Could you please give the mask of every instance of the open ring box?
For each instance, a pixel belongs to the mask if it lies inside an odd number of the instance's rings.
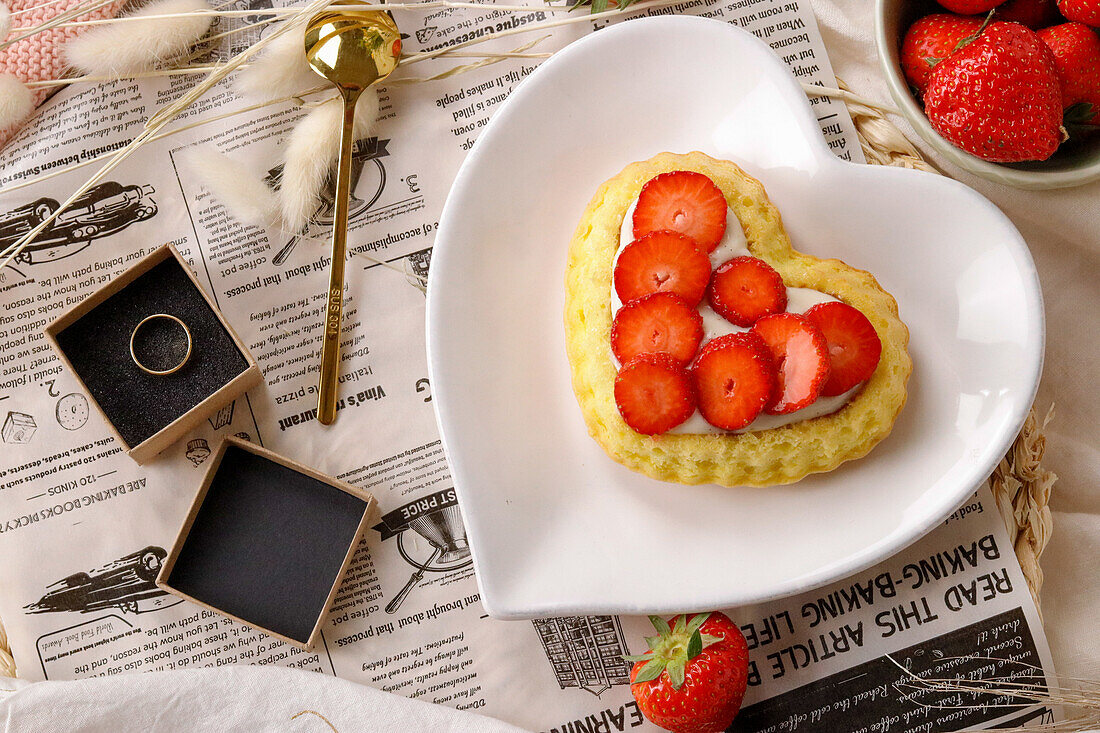
[[[206,418],[263,381],[261,372],[250,354],[195,278],[188,264],[172,244],[159,247],[58,318],[44,330],[49,341],[69,372],[76,376],[131,457],[143,464],[198,426]],[[156,313],[174,316],[187,325],[176,332],[178,338],[191,337],[191,353],[182,367],[169,374],[149,374],[139,367],[131,353],[131,339],[139,323]]]
[[[315,642],[338,587],[367,528],[377,516],[377,504],[370,493],[330,477],[236,437],[228,437],[219,446],[177,538],[162,566],[156,582],[160,588],[258,629],[299,648],[309,650]]]

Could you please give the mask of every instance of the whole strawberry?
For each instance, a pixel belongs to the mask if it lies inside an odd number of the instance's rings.
[[[1058,0],[1058,8],[1062,15],[1069,20],[1080,22],[1093,27],[1100,27],[1100,0]]]
[[[945,8],[955,13],[966,15],[979,14],[983,14],[1004,2],[1004,0],[938,0],[939,4]]]
[[[996,19],[1005,22],[1018,22],[1036,30],[1058,23],[1062,19],[1057,9],[1055,0],[1008,0],[1004,4],[997,7],[996,14]]]
[[[901,49],[901,66],[908,82],[919,92],[923,93],[933,67],[957,49],[962,41],[975,35],[983,24],[980,18],[955,15],[947,13],[939,13],[922,17],[911,25],[904,36]]]
[[[738,627],[721,612],[707,614],[679,615],[667,622],[658,616],[649,617],[659,635],[646,638],[651,648],[648,654],[624,657],[635,662],[631,672],[631,690],[640,710],[653,723],[676,733],[713,733],[728,728],[739,710],[747,686],[748,656],[746,641]]]
[[[971,42],[934,67],[925,92],[925,112],[934,128],[949,141],[963,150],[988,161],[1011,162],[1048,159],[1063,141],[1061,90],[1053,53],[1035,32],[1018,23],[995,22],[990,24]]]
[[[1071,22],[1041,30],[1038,35],[1052,50],[1061,84],[1063,106],[1067,111],[1067,122],[1071,121],[1085,124],[1100,125],[1100,36],[1081,22]]]

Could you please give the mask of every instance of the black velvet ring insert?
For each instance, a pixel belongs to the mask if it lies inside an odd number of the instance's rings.
[[[167,585],[214,608],[304,644],[319,621],[368,506],[365,500],[232,444],[225,453],[166,580]]]
[[[170,257],[141,275],[55,335],[57,343],[97,403],[127,444],[133,448],[157,433],[248,369],[248,361],[207,301],[175,257]],[[141,370],[130,354],[130,338],[138,324],[148,316],[160,313],[175,316],[188,325],[192,340],[192,352],[183,367],[170,375],[152,375]],[[165,318],[147,322],[135,338],[135,355],[151,370],[163,370],[180,363],[177,351],[187,343],[180,326]]]

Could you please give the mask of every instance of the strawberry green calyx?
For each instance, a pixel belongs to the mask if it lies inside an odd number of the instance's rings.
[[[651,651],[641,655],[624,655],[622,659],[632,662],[647,661],[645,665],[638,673],[631,684],[645,683],[656,679],[667,670],[673,689],[679,690],[684,683],[686,666],[689,661],[700,654],[704,649],[723,640],[724,638],[701,633],[700,628],[710,616],[710,612],[693,615],[688,621],[683,613],[676,618],[675,625],[671,628],[665,620],[658,616],[649,616],[650,620],[659,635],[645,638]]]
[[[1080,102],[1066,108],[1064,112],[1064,124],[1067,128],[1072,125],[1087,126],[1091,127],[1095,129],[1098,125],[1090,122],[1096,115],[1096,110],[1094,104],[1087,102]]]
[[[974,33],[959,40],[948,55],[960,50],[976,40],[990,23],[995,11],[991,11],[990,13]],[[944,59],[942,58],[928,57],[927,60],[931,66],[934,66]]]
[[[992,10],[990,10],[976,31],[971,35],[963,38],[957,43],[952,52],[953,53],[962,49],[978,39],[993,21],[996,13],[996,7]]]

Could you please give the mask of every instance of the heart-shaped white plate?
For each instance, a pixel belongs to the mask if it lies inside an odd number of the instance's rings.
[[[732,607],[803,591],[859,571],[896,552],[944,520],[987,477],[1012,441],[1030,407],[1041,371],[1045,327],[1038,278],[1026,245],[1010,222],[982,196],[949,178],[907,170],[845,163],[829,152],[803,90],[766,45],[737,27],[706,19],[677,16],[624,22],[586,37],[550,58],[513,92],[481,135],[456,178],[443,213],[429,273],[427,335],[434,404],[466,523],[485,608],[499,619],[582,613],[666,613]],[[578,219],[597,187],[631,161],[693,149],[736,162],[762,181],[781,212],[795,249],[871,271],[895,297],[910,331],[914,370],[907,403],[891,435],[865,458],[792,485],[762,489],[679,485],[652,480],[614,463],[588,435],[571,388],[563,331],[563,280],[568,244]]]

